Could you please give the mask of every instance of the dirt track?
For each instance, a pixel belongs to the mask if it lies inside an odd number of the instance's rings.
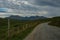
[[[48,25],[48,23],[43,23],[39,25],[32,31],[33,32],[29,34],[24,40],[60,40],[60,28],[53,26]]]

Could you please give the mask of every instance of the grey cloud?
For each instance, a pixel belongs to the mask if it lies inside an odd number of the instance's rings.
[[[50,6],[46,9],[48,12],[49,13],[43,16],[49,17],[60,16],[60,8],[58,7],[59,8],[55,7],[52,7]]]
[[[30,3],[35,4],[35,5],[42,5],[43,6],[49,5],[49,6],[60,7],[60,0],[33,0],[33,2]],[[31,0],[32,1],[32,0]]]
[[[1,5],[0,8],[1,8],[1,6],[6,8],[16,9],[16,10],[29,10],[29,11],[36,11],[39,10],[39,8],[30,5],[27,5],[23,3],[20,3],[21,5],[14,4],[13,2],[10,2],[6,0],[4,1],[4,0],[2,0],[2,3],[0,4]],[[21,0],[20,1],[21,1]],[[2,5],[3,5],[3,6]]]
[[[42,17],[43,16],[50,17],[56,16],[60,16],[60,0],[27,0],[28,2],[32,4],[33,5],[29,5],[21,3],[21,5],[13,4],[15,3],[5,1],[4,5],[2,2],[1,3],[0,5],[2,5],[4,6],[0,6],[0,7],[4,7],[14,9],[12,10],[17,11],[17,13],[13,13],[9,14],[7,13],[3,15],[8,16],[15,14],[18,14],[16,15],[21,14],[24,16],[26,15],[27,16],[36,15],[41,16],[41,15],[42,14]],[[36,13],[41,12],[42,11],[47,11],[48,13],[47,14],[43,14],[41,13],[39,14]],[[18,0],[21,1],[22,1],[22,0]],[[4,3],[4,0],[3,1]],[[26,0],[23,0],[24,1]],[[59,7],[59,8],[58,9],[58,7]]]

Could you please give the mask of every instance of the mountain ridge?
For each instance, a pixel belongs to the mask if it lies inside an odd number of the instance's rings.
[[[16,15],[12,15],[6,18],[12,19],[23,20],[34,20],[41,19],[45,19],[47,17],[41,16],[34,16],[26,17],[28,16],[24,17]]]

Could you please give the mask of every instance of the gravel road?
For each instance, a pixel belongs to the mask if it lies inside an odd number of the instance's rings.
[[[60,40],[60,28],[53,26],[48,25],[48,23],[43,23],[39,25],[26,37],[24,40]]]

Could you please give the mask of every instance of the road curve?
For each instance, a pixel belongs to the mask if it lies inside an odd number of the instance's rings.
[[[29,34],[24,40],[60,40],[60,28],[53,26],[48,25],[48,23],[43,23],[39,25],[32,31],[33,32]]]

